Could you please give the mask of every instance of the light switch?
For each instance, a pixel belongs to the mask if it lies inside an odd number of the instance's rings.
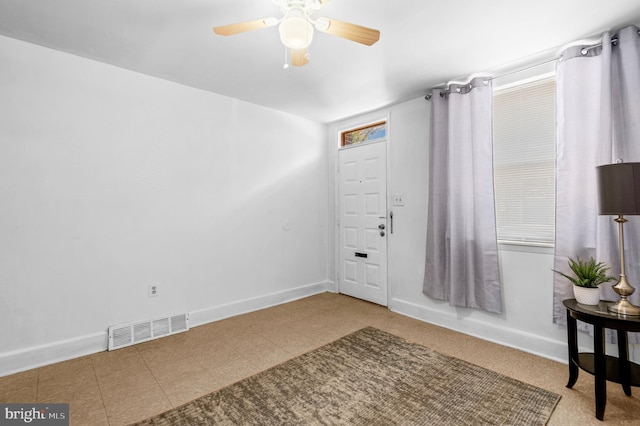
[[[404,206],[405,199],[404,198],[404,194],[394,194],[393,197],[393,205],[396,206]]]
[[[393,205],[396,206],[405,206],[405,197],[403,193],[397,193],[399,194],[394,194],[393,201]]]

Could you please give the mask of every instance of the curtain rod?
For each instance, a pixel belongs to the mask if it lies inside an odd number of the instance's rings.
[[[532,65],[502,74],[488,78],[489,81],[494,80],[500,78],[527,71],[534,68],[545,65],[549,63],[555,62],[559,60],[562,56],[558,56],[551,59],[546,60]]]
[[[590,50],[601,47],[603,44],[602,42],[597,44],[584,47],[580,51],[582,55],[586,55]],[[617,36],[615,36],[611,38],[611,42],[612,46],[617,46],[617,44],[619,40]],[[639,37],[640,35],[640,30],[639,28],[636,32]]]
[[[558,61],[562,56],[558,56],[544,61],[508,72],[498,75],[484,78],[485,81],[491,81],[500,78],[512,75],[517,73],[524,72],[537,67],[542,66],[549,63]],[[430,100],[432,96],[430,93],[425,96],[425,100]],[[448,91],[443,91],[440,96],[444,93],[448,93]],[[473,81],[473,78],[469,79]]]
[[[549,63],[558,61],[562,59],[562,55],[560,55],[551,59],[522,68],[518,69],[499,75],[485,78],[488,81],[492,81],[492,80],[512,75],[517,73],[526,71]],[[590,50],[601,47],[604,43],[600,43],[583,47],[579,52],[583,55],[587,55]],[[614,37],[610,39],[613,46],[616,46],[618,42],[618,37]],[[432,96],[430,93],[425,96],[425,99],[429,101]],[[640,28],[637,33],[640,37]],[[472,80],[473,78],[469,79]]]

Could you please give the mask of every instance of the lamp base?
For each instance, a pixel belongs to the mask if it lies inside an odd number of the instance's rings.
[[[640,308],[632,304],[625,298],[613,303],[608,306],[608,311],[621,315],[630,316],[640,316]]]

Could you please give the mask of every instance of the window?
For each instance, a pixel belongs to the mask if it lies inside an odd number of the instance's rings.
[[[341,145],[342,147],[365,142],[369,142],[380,139],[386,138],[386,121],[381,121],[369,125],[346,131],[341,133]]]
[[[555,77],[542,79],[501,89],[494,89],[493,106],[494,151],[494,174],[496,205],[497,232],[499,241],[532,245],[553,245],[555,230],[555,158],[556,136],[555,95]]]

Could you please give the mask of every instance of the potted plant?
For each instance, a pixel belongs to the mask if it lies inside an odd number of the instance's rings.
[[[592,257],[587,261],[582,261],[578,256],[576,259],[570,258],[568,264],[574,276],[570,276],[562,272],[553,269],[553,271],[565,277],[573,283],[573,287],[575,299],[579,303],[590,305],[597,305],[600,300],[600,292],[599,285],[616,279],[616,277],[605,274],[610,268],[603,262],[598,262]]]

